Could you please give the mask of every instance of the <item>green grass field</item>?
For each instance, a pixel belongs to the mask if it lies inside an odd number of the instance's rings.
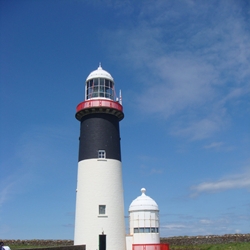
[[[243,243],[237,243],[219,244],[207,244],[201,245],[183,246],[170,246],[170,249],[173,250],[250,250],[250,242],[245,242]]]

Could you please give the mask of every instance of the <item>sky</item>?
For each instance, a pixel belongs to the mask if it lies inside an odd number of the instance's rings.
[[[241,0],[198,1],[192,0],[146,0],[142,1],[126,0],[122,1],[114,0],[0,0],[0,87],[0,239],[74,239],[74,222],[80,124],[75,118],[76,106],[84,100],[84,86],[87,76],[101,64],[103,69],[109,72],[114,79],[117,94],[121,88],[125,118],[120,123],[126,228],[128,232],[128,211],[130,203],[141,194],[141,188],[146,188],[146,194],[156,201],[160,210],[160,237],[219,234],[250,233],[250,42],[250,2]]]

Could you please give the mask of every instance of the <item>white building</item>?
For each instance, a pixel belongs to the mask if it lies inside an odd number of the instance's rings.
[[[132,245],[141,244],[160,244],[159,225],[159,209],[157,203],[153,199],[146,195],[146,188],[141,189],[142,194],[134,200],[131,204],[129,208],[129,222],[130,234],[126,238],[127,250],[132,250]]]

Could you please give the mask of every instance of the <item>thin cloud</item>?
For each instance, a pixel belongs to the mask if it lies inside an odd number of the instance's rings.
[[[157,167],[158,161],[158,159],[149,155],[139,155],[138,158],[139,158],[141,162],[143,162],[140,166],[140,173],[144,176],[155,175],[159,175],[163,173],[164,171],[164,169],[160,167]],[[148,163],[153,162],[156,167],[150,168],[148,164]]]
[[[245,189],[250,190],[250,172],[249,170],[241,174],[238,174],[231,176],[223,178],[217,181],[205,182],[203,182],[195,186],[191,186],[191,193],[192,191],[191,197],[194,197],[203,193],[213,193],[220,192],[231,189],[240,189],[244,188]]]
[[[189,137],[192,141],[208,138],[225,128],[230,121],[230,115],[225,105],[245,96],[249,93],[249,80],[250,74],[249,67],[250,47],[249,43],[250,37],[247,28],[246,22],[240,13],[245,11],[243,7],[235,2],[226,3],[222,1],[218,3],[218,9],[214,9],[214,5],[206,3],[195,3],[188,1],[184,1],[181,6],[177,3],[155,1],[154,5],[149,8],[146,4],[141,6],[141,11],[138,16],[137,23],[128,29],[122,28],[108,37],[112,37],[112,52],[119,54],[119,60],[127,61],[134,70],[138,72],[138,80],[141,84],[140,95],[136,94],[133,99],[137,107],[142,114],[152,115],[154,118],[167,120],[174,116],[179,125],[172,124],[172,135]],[[166,36],[169,43],[164,42]],[[193,22],[194,18],[198,21]]]
[[[213,142],[209,144],[203,146],[203,148],[209,150],[224,151],[230,151],[234,150],[235,147],[233,146],[225,145],[225,143],[223,142]]]
[[[166,119],[173,115],[178,114],[184,110],[187,110],[196,106],[202,107],[214,94],[211,85],[212,80],[211,75],[216,74],[210,66],[206,65],[190,55],[179,55],[177,56],[170,56],[156,59],[152,64],[152,68],[154,67],[156,78],[153,82],[154,84],[145,88],[144,93],[137,98],[137,106],[142,108],[143,111],[146,107],[147,112],[154,114],[154,113]],[[148,100],[150,96],[150,106]],[[152,105],[153,102],[156,105]]]
[[[9,183],[5,183],[3,186],[2,184],[3,188],[0,192],[0,209],[2,206],[6,201],[9,197],[12,192],[13,187],[15,183],[13,182]]]
[[[12,173],[11,175],[7,176],[3,179],[1,181],[3,187],[1,191],[0,192],[0,208],[4,207],[4,205],[16,195],[20,194],[25,188],[25,186],[27,182],[30,178],[30,175],[26,173],[24,173],[19,170],[16,170],[18,171]]]
[[[187,228],[187,225],[179,224],[171,224],[167,225],[164,225],[160,227],[162,228],[172,230],[177,230],[185,228]]]
[[[199,222],[202,224],[207,224],[205,225],[213,224],[213,221],[211,220],[205,219],[201,219]]]
[[[164,173],[164,170],[161,168],[156,168],[158,167],[152,168],[151,169],[146,165],[142,164],[141,166],[140,164],[140,174],[143,176],[158,175],[160,175]]]
[[[152,168],[150,174],[163,174],[164,170],[160,168]]]
[[[172,134],[184,137],[188,137],[192,140],[199,140],[203,139],[208,138],[213,134],[221,129],[223,122],[220,117],[209,117],[199,120],[195,121],[195,120],[190,123],[185,125],[187,126],[183,128],[183,127],[172,129]]]
[[[69,133],[66,129],[62,128],[45,127],[39,126],[40,127],[35,127],[24,133],[18,138],[15,150],[14,149],[13,160],[19,163],[19,167],[9,175],[2,179],[1,180],[3,187],[0,192],[0,208],[4,206],[7,201],[13,199],[17,195],[22,192],[26,192],[27,187],[38,183],[42,177],[41,174],[41,169],[46,170],[45,172],[50,173],[54,169],[49,167],[52,165],[56,167],[57,156],[62,153],[54,149],[52,150],[55,144],[55,141],[59,141],[61,142],[66,140],[67,144],[70,139]]]
[[[250,86],[244,86],[242,87],[236,87],[230,90],[228,94],[221,100],[221,104],[226,104],[228,102],[239,99],[241,97],[249,93],[250,91]]]
[[[62,155],[62,152],[56,147],[56,143],[64,143],[66,144],[72,141],[70,133],[71,131],[68,129],[63,127],[43,126],[39,125],[32,128],[24,133],[20,136],[16,151],[16,156],[21,162],[25,172],[30,172],[32,173],[38,171],[41,167],[48,171],[53,170],[49,166],[54,164],[56,167],[56,162],[58,161],[58,157]],[[40,158],[40,161],[36,160]]]
[[[205,149],[207,149],[219,148],[225,143],[221,142],[214,142],[212,143],[204,146]]]
[[[161,233],[162,237],[167,237],[182,235],[194,236],[195,235],[206,235],[217,234],[219,235],[228,233],[229,234],[235,233],[239,232],[238,225],[233,221],[244,221],[247,226],[249,219],[249,215],[244,217],[236,214],[223,214],[218,217],[200,217],[190,216],[186,215],[186,216],[176,214],[173,214],[163,219],[170,222],[165,222],[161,224]]]

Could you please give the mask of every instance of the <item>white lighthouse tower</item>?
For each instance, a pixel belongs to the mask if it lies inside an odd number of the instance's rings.
[[[80,121],[79,153],[76,204],[75,226],[74,245],[86,245],[87,250],[126,250],[125,235],[124,208],[121,158],[120,139],[119,122],[124,118],[123,109],[121,102],[121,97],[116,99],[115,95],[114,80],[110,74],[99,65],[98,69],[90,73],[85,82],[85,101],[81,102],[77,107],[76,114],[76,119]]]

